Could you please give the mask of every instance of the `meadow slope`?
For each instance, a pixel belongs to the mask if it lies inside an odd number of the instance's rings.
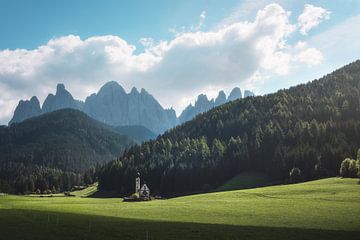
[[[122,201],[118,198],[97,198],[75,197],[56,197],[0,196],[0,239],[359,239],[360,233],[360,186],[357,179],[331,178],[298,184],[275,186],[244,190],[239,190],[195,195],[164,200],[131,203]]]

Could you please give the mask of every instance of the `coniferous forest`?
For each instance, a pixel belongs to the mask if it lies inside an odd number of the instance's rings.
[[[360,61],[358,60],[317,80],[268,95],[247,98],[234,101],[211,110],[167,132],[155,140],[133,146],[117,159],[104,166],[99,173],[99,185],[102,190],[115,190],[125,194],[133,192],[133,182],[137,172],[141,173],[142,177],[152,188],[154,192],[164,194],[192,192],[215,187],[241,172],[251,170],[265,172],[275,179],[285,182],[292,180],[289,176],[290,172],[297,175],[297,182],[318,178],[338,175],[341,162],[346,157],[355,157],[360,143]]]
[[[80,111],[72,109],[64,109],[32,118],[20,123],[15,123],[8,127],[0,127],[0,192],[17,193],[22,193],[33,192],[39,190],[42,192],[49,190],[53,192],[66,191],[70,190],[73,186],[91,183],[95,180],[94,176],[95,168],[115,158],[134,142],[126,136],[114,132],[111,127],[96,121]]]

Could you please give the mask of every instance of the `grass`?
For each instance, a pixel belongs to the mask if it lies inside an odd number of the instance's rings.
[[[357,179],[330,178],[299,184],[275,186],[244,190],[239,190],[195,195],[165,200],[158,200],[147,202],[124,202],[116,198],[95,198],[73,197],[41,198],[22,196],[0,196],[0,239],[359,239],[360,233],[360,186]]]
[[[216,189],[216,191],[223,191],[236,190],[253,188],[266,186],[273,185],[274,181],[271,177],[263,173],[257,172],[244,172],[240,174],[231,179],[221,186]]]
[[[95,183],[86,188],[82,190],[76,191],[71,192],[72,195],[79,197],[88,197],[93,195],[96,194],[98,186],[98,183]]]

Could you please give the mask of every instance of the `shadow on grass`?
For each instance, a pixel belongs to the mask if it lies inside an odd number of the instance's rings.
[[[88,198],[121,198],[121,195],[119,193],[115,192],[110,192],[97,190],[97,191],[85,197]]]
[[[143,220],[87,215],[51,212],[8,209],[0,209],[0,239],[19,239],[26,240],[35,239],[39,240],[76,239],[154,239],[228,239],[236,240],[257,239],[284,239],[288,240],[305,239],[343,239],[352,240],[359,239],[360,230],[357,232],[329,230],[305,229],[266,227],[240,226],[175,222],[147,221]]]

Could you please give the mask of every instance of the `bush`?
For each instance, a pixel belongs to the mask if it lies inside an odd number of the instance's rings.
[[[131,196],[131,198],[135,199],[139,199],[140,198],[139,193],[133,193]]]
[[[301,181],[301,170],[298,168],[294,168],[290,171],[289,175],[291,184],[292,183],[296,183]]]
[[[353,159],[347,158],[342,161],[340,169],[340,176],[346,178],[356,178],[358,174],[358,166],[357,161],[356,161]]]

